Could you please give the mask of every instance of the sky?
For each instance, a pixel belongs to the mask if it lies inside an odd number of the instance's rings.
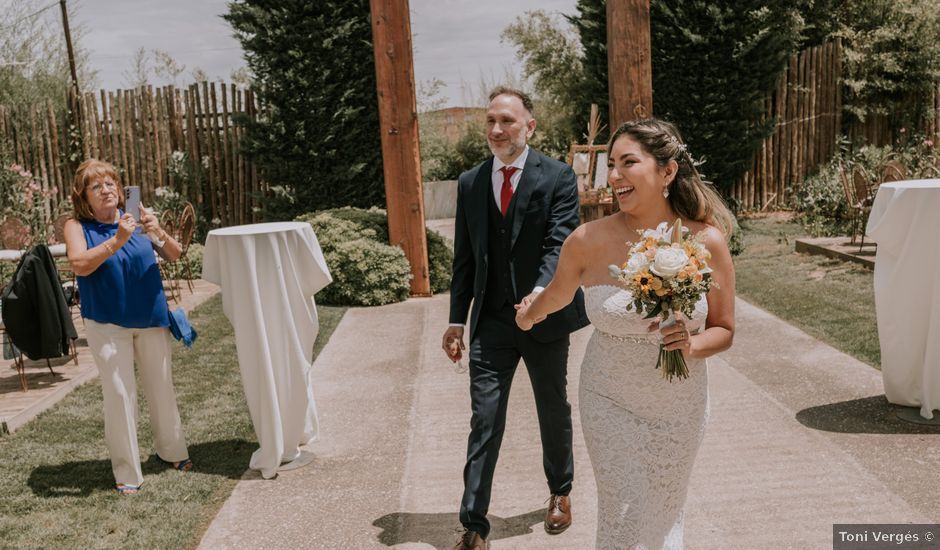
[[[227,11],[227,0],[69,0],[78,5],[72,24],[82,24],[86,30],[82,43],[89,53],[92,67],[98,71],[98,85],[106,89],[125,88],[135,52],[140,48],[164,50],[187,68],[179,83],[191,81],[191,71],[198,66],[212,79],[229,81],[231,72],[245,65],[239,44],[232,36],[232,28],[219,16]],[[550,12],[574,14],[576,0],[410,0],[416,82],[425,82],[435,78],[445,83],[441,96],[445,106],[464,106],[479,97],[480,80],[490,83],[503,79],[507,71],[520,72],[513,48],[500,42],[501,31],[526,11],[540,9]],[[37,7],[46,6],[46,0],[36,0]]]

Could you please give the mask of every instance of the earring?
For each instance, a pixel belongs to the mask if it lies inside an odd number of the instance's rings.
[[[665,187],[663,190],[663,196],[664,198],[668,198],[669,196],[669,191],[668,187]]]

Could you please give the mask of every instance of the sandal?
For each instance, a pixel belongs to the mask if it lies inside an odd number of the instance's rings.
[[[128,495],[137,494],[140,490],[141,486],[137,485],[131,485],[118,483],[116,486],[116,491],[121,495]]]
[[[155,453],[155,457],[161,462],[170,466],[179,471],[187,472],[192,470],[194,466],[193,462],[188,458],[182,460],[178,462],[173,462],[162,459],[159,455]]]

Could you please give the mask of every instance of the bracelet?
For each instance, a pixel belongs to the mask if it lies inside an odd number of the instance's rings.
[[[113,255],[115,252],[111,245],[106,241],[102,243],[109,253],[111,255]]]

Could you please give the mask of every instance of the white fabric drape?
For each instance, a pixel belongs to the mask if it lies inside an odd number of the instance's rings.
[[[224,312],[234,328],[239,365],[249,411],[260,447],[251,457],[250,467],[261,471],[264,478],[274,477],[279,466],[300,456],[299,447],[315,439],[318,431],[318,421],[310,375],[313,347],[318,331],[318,320],[313,295],[332,281],[316,236],[308,223],[280,222],[231,227],[210,231],[206,241],[203,264],[203,279],[220,285]]]
[[[890,403],[918,407],[923,418],[932,418],[934,410],[940,408],[940,213],[940,179],[902,181],[883,184],[879,188],[867,225],[867,234],[878,244],[874,275],[874,289],[883,376],[886,396]]]

